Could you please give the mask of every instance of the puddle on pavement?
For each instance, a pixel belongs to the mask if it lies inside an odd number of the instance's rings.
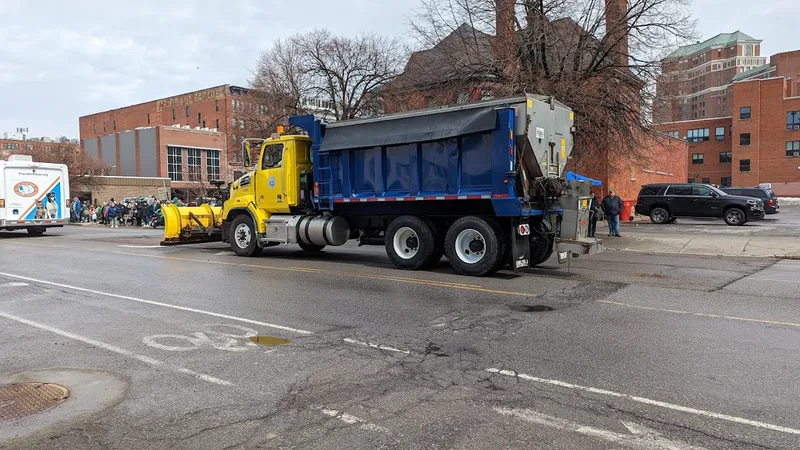
[[[292,341],[288,339],[281,338],[270,336],[265,336],[253,336],[249,338],[251,342],[258,345],[262,345],[268,347],[274,347],[276,346],[290,344]]]

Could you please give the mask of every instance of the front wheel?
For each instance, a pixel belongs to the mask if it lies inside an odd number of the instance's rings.
[[[665,208],[657,207],[652,209],[650,213],[650,217],[651,221],[655,224],[663,224],[668,223],[670,217],[668,212]]]
[[[31,227],[26,229],[29,235],[34,236],[40,236],[45,233],[46,229],[45,227]]]
[[[473,276],[484,276],[490,274],[498,265],[498,261],[505,252],[505,240],[498,235],[494,227],[483,218],[472,216],[468,216],[457,220],[448,230],[445,241],[445,253],[451,265],[459,274]]]
[[[741,209],[737,208],[730,208],[725,212],[724,219],[726,223],[730,226],[738,226],[742,225],[747,221],[745,212]]]
[[[229,239],[230,245],[235,254],[239,256],[259,256],[262,249],[258,246],[256,229],[250,216],[246,214],[241,214],[234,219],[231,225]]]

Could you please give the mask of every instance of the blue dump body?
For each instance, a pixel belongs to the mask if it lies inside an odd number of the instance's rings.
[[[351,214],[380,208],[385,212],[388,202],[426,202],[454,202],[480,202],[496,216],[521,217],[544,214],[541,209],[533,209],[518,198],[514,188],[515,140],[515,110],[510,107],[493,107],[452,114],[437,119],[435,115],[377,121],[344,122],[328,126],[311,116],[298,116],[290,119],[290,123],[306,130],[312,139],[312,156],[314,163],[314,178],[319,193],[314,197],[319,209],[339,211],[346,207]],[[399,211],[412,205],[395,204],[390,208]]]

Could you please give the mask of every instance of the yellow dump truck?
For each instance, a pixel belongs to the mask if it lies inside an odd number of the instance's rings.
[[[573,114],[566,106],[549,97],[525,96],[328,124],[309,115],[290,117],[289,123],[301,131],[293,134],[277,133],[266,139],[247,139],[243,144],[243,158],[250,171],[231,183],[223,207],[189,207],[163,206],[165,225],[164,245],[215,241],[228,242],[236,255],[253,256],[272,245],[294,244],[311,253],[355,239],[362,245],[383,245],[391,262],[398,268],[412,270],[428,268],[439,262],[444,254],[458,273],[475,276],[489,275],[505,267],[517,270],[545,262],[555,250],[563,263],[568,256],[600,252],[599,242],[586,236],[591,181],[566,179],[565,165],[572,148]]]

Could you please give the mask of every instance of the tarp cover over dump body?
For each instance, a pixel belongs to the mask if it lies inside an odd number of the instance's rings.
[[[321,182],[320,198],[329,197],[335,202],[345,199],[389,198],[396,200],[401,197],[456,196],[515,197],[512,186],[514,163],[515,154],[513,134],[514,126],[514,108],[494,104],[457,108],[445,108],[364,120],[336,123],[328,125],[315,161],[315,178]]]

